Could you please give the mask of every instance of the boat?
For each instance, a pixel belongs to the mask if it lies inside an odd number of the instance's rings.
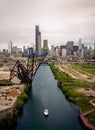
[[[45,109],[44,111],[44,115],[47,116],[48,116],[49,112],[48,109]]]

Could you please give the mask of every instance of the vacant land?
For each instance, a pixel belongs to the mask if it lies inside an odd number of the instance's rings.
[[[57,67],[62,71],[66,73],[72,77],[72,78],[77,79],[84,80],[88,82],[93,84],[93,85],[95,89],[95,65],[93,64],[56,64],[56,68]]]
[[[87,116],[87,118],[94,126],[95,128],[95,112],[91,113]]]
[[[72,68],[76,70],[81,71],[83,73],[85,73],[89,75],[89,74],[94,75],[95,75],[95,65],[93,64],[72,64],[71,67]]]
[[[70,65],[70,69],[71,68],[83,74],[87,75],[88,79],[90,79],[92,82],[92,79],[94,79],[93,81],[95,81],[95,66],[94,64],[72,64],[74,65]]]
[[[51,68],[54,74],[56,80],[57,79],[59,81],[59,85],[61,89],[67,98],[71,101],[79,106],[81,110],[81,112],[85,112],[91,110],[93,108],[95,108],[90,102],[91,100],[95,99],[95,91],[93,90],[91,85],[92,85],[95,83],[91,84],[87,81],[89,80],[84,80],[84,78],[81,78],[81,79],[77,77],[76,80],[73,76],[72,78],[71,72],[65,69],[64,69],[64,66],[61,65],[61,67],[58,65],[56,65],[56,68],[54,64],[51,64]],[[88,117],[87,117],[91,124],[95,125],[95,117],[92,116],[92,113],[89,117],[89,114]],[[66,69],[66,67],[69,68],[67,67],[69,66],[65,66]],[[95,71],[94,69],[93,71]]]

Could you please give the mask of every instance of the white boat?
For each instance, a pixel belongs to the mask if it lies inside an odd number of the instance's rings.
[[[48,109],[45,109],[44,111],[44,115],[47,116],[48,116],[49,112]]]

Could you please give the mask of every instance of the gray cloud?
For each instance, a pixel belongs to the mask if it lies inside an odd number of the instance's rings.
[[[38,24],[40,25],[40,29],[42,33],[43,38],[48,38],[50,43],[54,43],[63,42],[69,39],[71,39],[75,40],[80,37],[82,38],[89,39],[89,40],[94,39],[95,31],[94,27],[95,25],[95,0],[0,0],[0,41],[6,42],[7,44],[8,40],[19,41],[25,42],[26,41],[35,42],[35,36],[34,38],[35,30],[35,25]],[[0,48],[4,45],[0,44]]]

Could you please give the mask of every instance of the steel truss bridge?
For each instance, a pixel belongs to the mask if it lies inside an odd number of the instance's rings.
[[[37,70],[44,60],[47,55],[48,54],[46,54],[36,57],[34,54],[32,57],[28,57],[27,59],[27,63],[25,67],[18,59],[16,62],[14,66],[10,71],[10,80],[11,80],[15,77],[17,77],[21,82],[22,83],[28,84],[31,85],[32,83],[32,81]]]

